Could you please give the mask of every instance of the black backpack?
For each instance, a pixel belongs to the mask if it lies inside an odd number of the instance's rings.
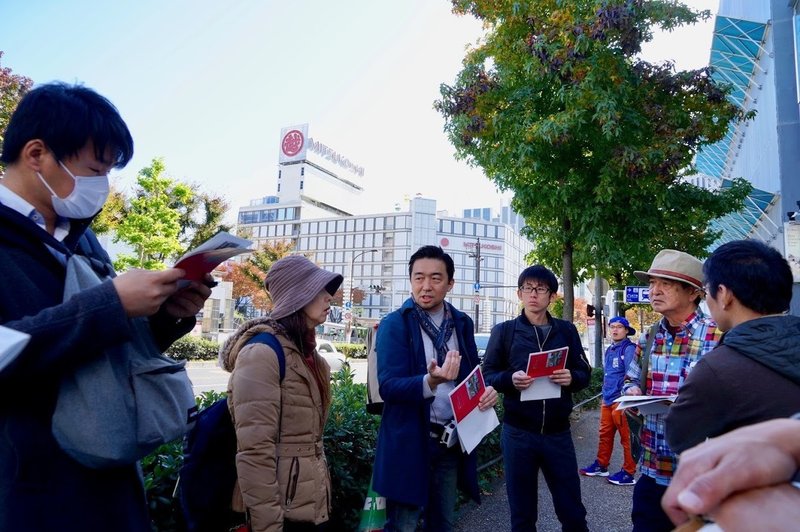
[[[236,464],[237,444],[235,429],[230,416],[226,398],[222,398],[200,412],[193,428],[189,431],[184,439],[184,459],[179,478],[179,498],[188,532],[216,532],[220,530],[228,530],[235,515],[230,509],[231,499],[237,478]],[[280,383],[285,378],[285,357],[281,344],[273,334],[264,332],[253,336],[245,345],[253,343],[264,343],[275,351],[279,363]]]

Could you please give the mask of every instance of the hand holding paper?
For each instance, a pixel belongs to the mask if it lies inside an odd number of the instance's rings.
[[[518,377],[519,371],[511,377],[520,393],[520,401],[540,400],[560,397],[563,386],[568,386],[572,381],[571,372],[565,368],[569,348],[566,346],[561,348],[530,354],[527,368],[525,374],[532,382],[524,388],[516,385],[517,381],[524,384],[525,378]]]
[[[183,279],[193,281],[202,281],[207,274],[224,261],[236,255],[250,251],[251,241],[237,237],[226,232],[222,231],[211,238],[193,250],[185,253],[173,267],[185,270],[186,274]]]
[[[451,391],[449,396],[455,419],[459,441],[464,452],[469,453],[479,444],[483,437],[500,424],[493,406],[496,402],[497,394],[492,387],[486,387],[480,367],[476,366],[469,376]]]

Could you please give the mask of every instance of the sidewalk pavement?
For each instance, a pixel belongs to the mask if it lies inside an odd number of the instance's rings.
[[[583,503],[587,510],[587,522],[591,531],[614,532],[630,531],[632,527],[630,517],[633,486],[619,486],[608,483],[605,477],[592,477],[580,476]],[[510,518],[505,483],[502,478],[495,482],[488,494],[482,494],[482,505],[471,502],[459,509],[455,529],[459,532],[503,532],[510,531]],[[578,466],[583,467],[592,463],[596,457],[598,439],[599,409],[594,409],[573,413],[572,433],[576,451]],[[555,515],[550,494],[543,477],[540,472],[537,531],[542,532],[557,532],[561,530],[561,525]],[[622,451],[617,433],[615,440],[614,451],[609,469],[612,474],[621,469]],[[639,477],[638,471],[636,475],[637,481]]]

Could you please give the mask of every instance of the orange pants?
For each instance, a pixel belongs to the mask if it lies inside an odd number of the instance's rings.
[[[599,432],[599,439],[597,459],[600,466],[608,468],[611,457],[614,443],[614,435],[618,430],[620,437],[620,442],[623,448],[623,464],[622,469],[631,475],[635,475],[636,465],[631,455],[629,427],[622,411],[616,409],[616,405],[602,405],[601,408]]]

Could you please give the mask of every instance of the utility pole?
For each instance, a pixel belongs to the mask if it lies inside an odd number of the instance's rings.
[[[470,252],[469,257],[474,257],[476,262],[476,269],[475,267],[476,274],[474,288],[475,314],[474,317],[474,332],[479,332],[480,291],[480,273],[481,253],[480,238],[478,238],[474,254]]]
[[[601,292],[602,290],[602,279],[598,270],[595,275],[594,303],[595,309],[595,328],[594,357],[595,367],[603,367],[603,314],[604,316]]]

